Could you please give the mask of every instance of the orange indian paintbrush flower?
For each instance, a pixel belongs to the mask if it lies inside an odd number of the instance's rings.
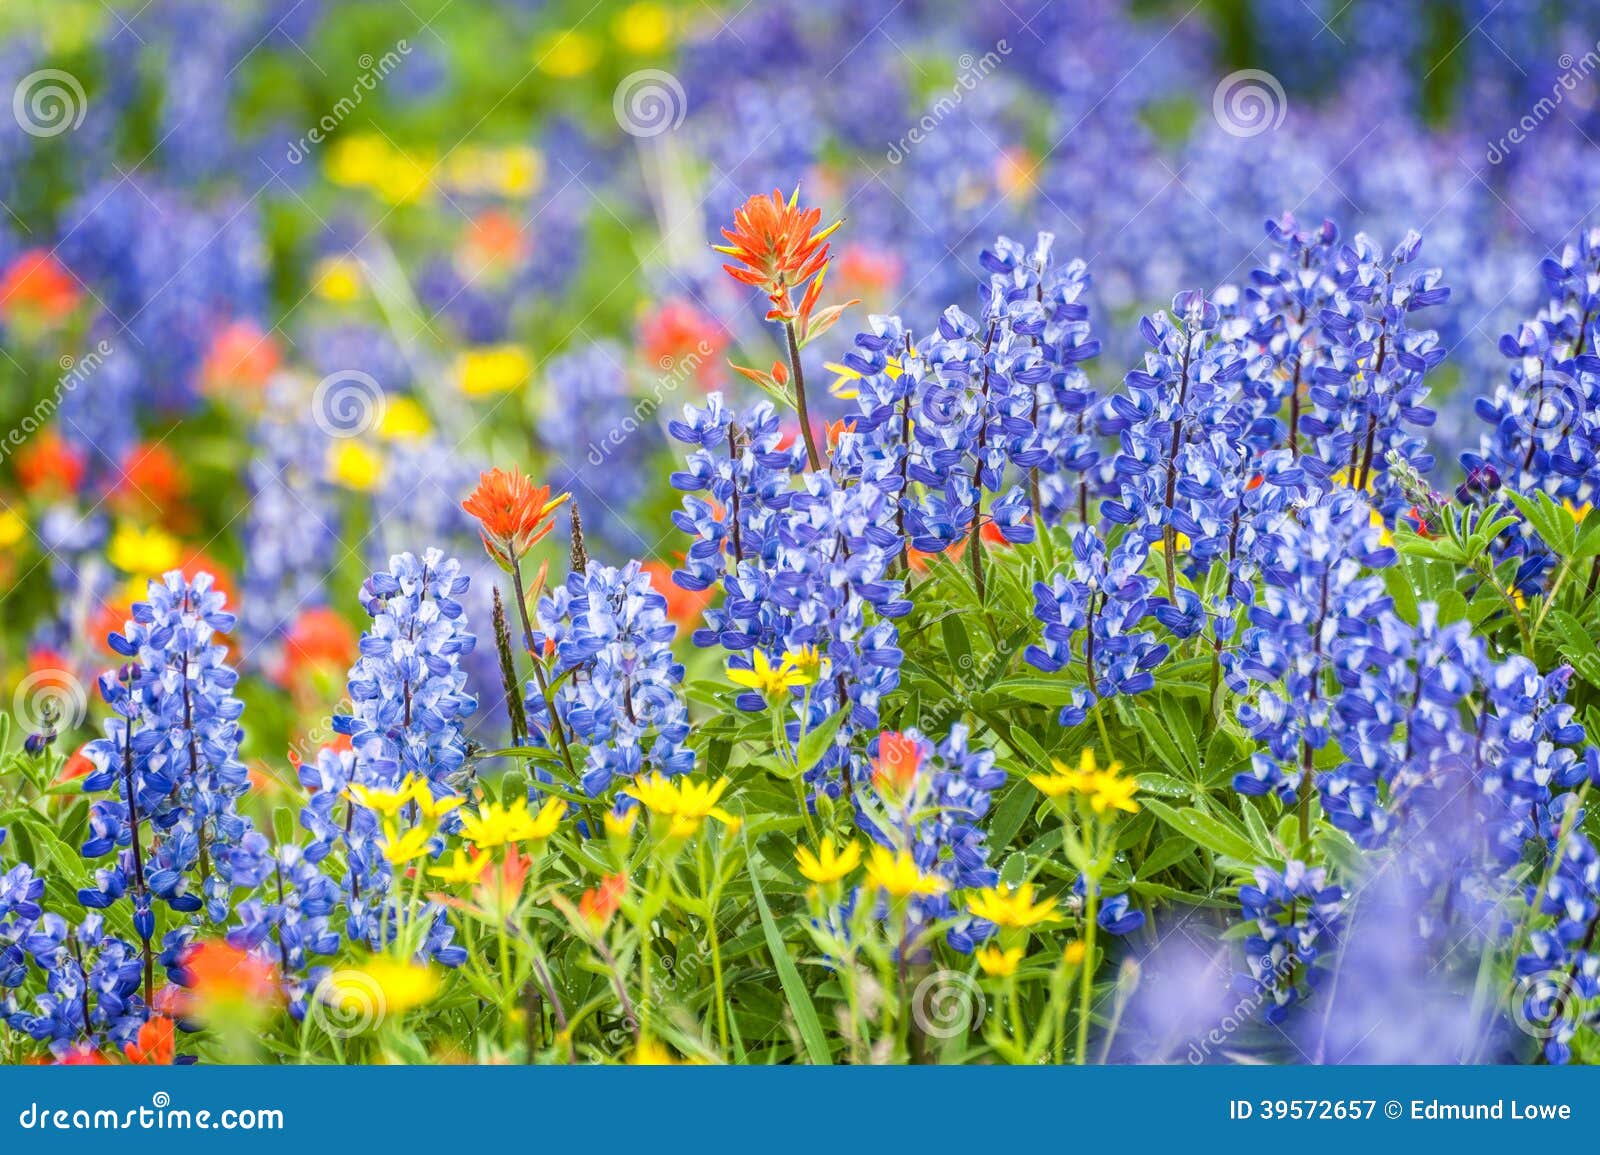
[[[777,189],[770,196],[754,195],[735,211],[734,228],[720,230],[730,244],[713,248],[737,261],[722,267],[738,281],[761,289],[773,306],[766,319],[787,322],[808,316],[821,292],[821,274],[828,262],[828,237],[843,224],[840,220],[820,231],[814,231],[821,220],[821,209],[798,207],[798,189],[786,202]],[[800,306],[796,309],[790,297],[790,291],[806,287]]]
[[[488,552],[508,572],[528,550],[550,532],[553,524],[551,513],[567,499],[566,493],[551,500],[548,486],[535,487],[530,479],[514,468],[508,472],[497,468],[480,474],[479,485],[462,504],[463,510],[479,520],[483,542]]]

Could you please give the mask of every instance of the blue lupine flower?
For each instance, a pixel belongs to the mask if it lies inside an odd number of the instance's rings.
[[[1238,898],[1245,918],[1255,922],[1256,932],[1245,941],[1245,954],[1251,973],[1240,978],[1246,993],[1271,996],[1265,1015],[1268,1022],[1280,1023],[1296,1003],[1306,998],[1319,983],[1323,968],[1317,965],[1322,955],[1337,948],[1342,926],[1343,893],[1339,887],[1326,885],[1326,870],[1291,859],[1281,873],[1264,866],[1254,870],[1255,884],[1240,886]]]
[[[84,747],[96,769],[83,780],[86,793],[114,791],[114,797],[93,802],[89,818],[91,837],[83,848],[84,857],[97,858],[121,848],[112,864],[96,870],[94,886],[79,891],[80,902],[103,909],[132,889],[136,927],[148,939],[151,896],[180,912],[204,911],[213,922],[224,921],[232,903],[231,851],[251,828],[236,806],[248,783],[247,770],[237,756],[243,703],[232,695],[238,674],[226,663],[227,647],[213,639],[232,630],[235,618],[223,610],[224,594],[214,589],[210,575],[202,573],[191,583],[175,570],[149,585],[149,601],[135,603],[124,632],[107,638],[113,650],[134,661],[100,678],[100,692],[114,711],[103,736]]]
[[[1006,782],[1006,772],[995,764],[995,752],[970,747],[968,727],[957,722],[944,740],[936,744],[912,729],[900,736],[918,750],[917,765],[907,789],[874,782],[855,791],[857,819],[863,832],[876,843],[892,850],[910,852],[922,871],[945,878],[953,889],[979,889],[995,885],[999,874],[989,864],[982,822],[989,812],[992,796]],[[912,899],[907,939],[916,938],[918,925],[960,915],[947,894]],[[967,953],[994,932],[991,923],[965,916],[946,935],[954,948]],[[869,756],[877,759],[879,738],[869,745]]]
[[[571,738],[588,748],[581,785],[592,798],[604,794],[618,778],[629,779],[648,769],[675,776],[693,769],[694,752],[685,745],[689,730],[687,708],[679,690],[685,671],[670,649],[677,628],[666,618],[666,601],[636,560],[619,570],[593,562],[539,599],[534,644],[540,652],[553,645],[554,654],[550,680],[559,683],[555,691],[556,709]],[[549,712],[542,688],[529,682],[525,704],[530,724],[540,731],[549,730]]]

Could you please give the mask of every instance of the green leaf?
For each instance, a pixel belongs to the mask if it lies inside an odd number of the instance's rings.
[[[943,617],[940,624],[946,654],[958,680],[973,667],[971,641],[960,614],[951,613]]]
[[[810,769],[821,759],[833,742],[842,723],[849,711],[847,706],[832,715],[804,734],[799,745],[797,760],[801,769]]]
[[[1177,809],[1150,798],[1143,798],[1142,802],[1165,824],[1185,837],[1218,854],[1246,863],[1259,861],[1261,856],[1246,837],[1232,830],[1221,821],[1194,808]]]
[[[810,1060],[815,1065],[832,1065],[831,1056],[822,1026],[805,984],[789,953],[766,901],[759,879],[758,859],[751,852],[746,839],[746,855],[750,865],[748,876],[759,913],[769,953],[772,958]]]
[[[1020,677],[1002,681],[989,688],[989,694],[1002,698],[1008,696],[1039,705],[1056,706],[1066,705],[1072,700],[1074,684],[1065,678],[1051,679],[1032,677]]]

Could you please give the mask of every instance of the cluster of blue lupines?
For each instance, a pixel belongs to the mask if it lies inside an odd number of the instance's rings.
[[[388,569],[375,572],[362,587],[361,602],[373,620],[360,642],[360,656],[351,670],[347,688],[353,712],[334,717],[334,731],[350,737],[353,758],[325,754],[301,776],[319,779],[311,809],[331,807],[349,785],[395,790],[410,775],[425,783],[436,798],[465,792],[467,747],[464,726],[478,704],[468,691],[462,661],[476,646],[460,601],[470,586],[458,560],[431,548],[420,558],[408,552],[391,557]],[[384,917],[393,873],[376,839],[376,818],[365,810],[359,823],[347,812],[347,873],[342,883],[349,913],[345,934],[378,950],[384,946],[385,924],[392,934],[399,920]],[[433,911],[425,951],[445,965],[457,965],[466,958],[463,949],[452,945],[453,929],[440,908]],[[325,812],[315,817],[317,828],[327,832],[331,816]],[[334,781],[319,781],[326,772]]]
[[[957,722],[942,741],[936,743],[912,729],[898,737],[916,748],[916,767],[908,783],[864,785],[856,796],[858,818],[862,831],[876,843],[894,851],[909,851],[921,872],[944,879],[952,889],[994,887],[999,875],[989,863],[983,821],[989,812],[993,792],[1006,784],[1006,771],[996,765],[994,751],[970,747],[968,727]],[[948,919],[947,941],[957,950],[968,952],[995,933],[994,925],[961,912],[945,893],[910,898],[903,941],[916,941],[925,925]],[[868,753],[876,761],[882,737],[872,741]]]
[[[666,602],[636,560],[619,569],[592,562],[540,598],[533,640],[535,652],[551,654],[550,673],[556,712],[568,735],[586,746],[586,761],[580,772],[583,789],[593,798],[604,794],[618,778],[629,779],[646,770],[675,776],[693,769],[694,752],[685,745],[689,731],[688,712],[679,689],[685,672],[670,648],[677,627],[666,618]],[[524,709],[536,733],[550,730],[550,712],[542,683],[528,682]]]
[[[1590,229],[1557,257],[1547,257],[1541,266],[1549,298],[1537,315],[1500,339],[1499,350],[1511,363],[1510,372],[1490,396],[1480,396],[1475,403],[1475,415],[1491,426],[1474,449],[1460,455],[1465,477],[1457,496],[1492,507],[1495,513],[1517,518],[1497,543],[1498,557],[1519,559],[1514,583],[1525,592],[1538,591],[1553,560],[1547,548],[1501,493],[1502,487],[1520,493],[1543,492],[1578,509],[1592,503],[1600,489],[1600,354],[1594,347],[1595,327],[1600,321],[1600,229]]]
[[[1343,893],[1339,887],[1327,885],[1325,868],[1311,868],[1299,860],[1289,860],[1281,872],[1263,866],[1254,870],[1255,884],[1239,887],[1239,900],[1244,917],[1255,922],[1255,931],[1244,942],[1249,973],[1246,980],[1250,992],[1271,1000],[1262,1013],[1267,1022],[1282,1023],[1294,1005],[1308,996],[1318,983],[1326,967],[1317,965],[1324,953],[1337,953],[1342,923]]]
[[[671,474],[672,486],[688,494],[673,521],[696,538],[674,580],[687,589],[704,590],[720,582],[726,596],[692,635],[696,646],[721,645],[746,665],[756,649],[774,657],[814,649],[823,663],[812,685],[796,691],[786,726],[794,739],[849,704],[850,714],[831,749],[805,775],[814,788],[836,796],[864,771],[850,756],[850,735],[877,727],[879,700],[897,685],[901,653],[892,619],[909,611],[901,582],[888,576],[902,554],[895,474],[879,469],[851,478],[839,465],[822,472],[804,471],[804,451],[797,439],[785,449],[778,418],[770,403],[761,402],[740,418],[714,393],[704,408],[692,406],[668,427],[673,438],[694,446],[685,469]],[[855,439],[863,435],[845,430],[838,437],[840,462],[861,461],[865,452]],[[740,695],[740,708],[758,710],[766,705],[760,694]]]

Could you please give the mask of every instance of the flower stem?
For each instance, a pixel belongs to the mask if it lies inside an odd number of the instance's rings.
[[[793,321],[785,321],[784,326],[794,386],[796,408],[812,472],[821,472],[822,464],[810,420],[799,345],[795,327]]]

